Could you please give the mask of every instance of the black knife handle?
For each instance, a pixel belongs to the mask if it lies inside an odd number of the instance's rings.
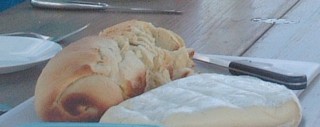
[[[252,76],[257,77],[263,80],[284,85],[288,88],[294,90],[296,90],[305,89],[307,85],[307,79],[306,75],[295,74],[291,74],[281,70],[275,71],[278,69],[272,69],[273,71],[268,70],[269,66],[262,66],[258,64],[254,64],[253,62],[246,60],[241,60],[239,61],[232,61],[229,65],[229,72],[234,75],[248,75]]]

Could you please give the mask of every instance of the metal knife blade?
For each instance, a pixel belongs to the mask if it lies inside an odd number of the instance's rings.
[[[130,12],[150,13],[161,13],[176,14],[180,14],[183,12],[181,11],[175,10],[161,9],[141,8],[134,8],[118,6],[112,6],[106,3],[100,2],[91,2],[78,0],[62,2],[50,1],[35,0],[31,0],[31,5],[34,7],[42,8],[59,9],[65,9],[88,10],[106,10],[111,11]]]
[[[218,58],[210,57],[207,56],[196,52],[193,58],[198,61],[207,63],[212,64],[223,67],[228,69],[231,74],[236,75],[247,75],[259,78],[263,80],[280,84],[285,86],[290,89],[296,90],[305,89],[307,85],[307,78],[305,74],[300,74],[292,72],[289,72],[280,68],[277,68],[268,63],[257,62],[249,60],[236,60],[232,61]]]

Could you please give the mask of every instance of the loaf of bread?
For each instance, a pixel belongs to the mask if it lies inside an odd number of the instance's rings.
[[[295,94],[284,86],[272,83],[266,82],[256,78],[244,76],[230,76],[215,74],[199,74],[176,80],[145,93],[141,95],[127,100],[119,104],[108,109],[99,122],[108,123],[145,124],[158,125],[166,127],[298,127],[302,117],[300,104]]]
[[[186,48],[183,40],[176,34],[166,29],[154,27],[152,24],[142,21],[133,20],[121,23],[106,29],[96,36],[89,36],[82,39],[69,45],[48,62],[37,81],[35,92],[35,108],[37,113],[40,118],[46,121],[98,121],[107,109],[127,99],[141,94],[149,90],[176,79],[188,76],[192,74],[194,64],[192,60],[193,50]]]

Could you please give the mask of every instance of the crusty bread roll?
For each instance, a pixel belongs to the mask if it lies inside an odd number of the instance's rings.
[[[82,39],[69,45],[48,62],[37,81],[35,92],[35,105],[36,111],[40,118],[46,121],[98,121],[102,115],[108,108],[117,104],[127,99],[141,94],[144,92],[176,79],[188,76],[193,73],[192,68],[194,64],[192,60],[193,50],[186,48],[182,39],[176,34],[168,30],[161,28],[155,28],[152,24],[140,21],[132,20],[108,28],[101,32],[99,36],[90,36]]]
[[[298,127],[302,117],[301,108],[300,104],[296,96],[293,92],[282,85],[266,82],[256,78],[245,76],[230,76],[215,74],[199,74],[176,80],[145,93],[139,96],[124,101],[119,104],[108,109],[99,122],[108,123],[145,124],[158,125],[166,127]]]

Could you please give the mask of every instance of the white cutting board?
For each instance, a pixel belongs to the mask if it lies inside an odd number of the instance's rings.
[[[15,127],[19,125],[21,125],[27,123],[33,122],[37,122],[41,121],[37,115],[36,114],[33,102],[34,102],[34,97],[32,97],[30,98],[24,102],[20,104],[6,113],[0,116],[0,127]]]
[[[42,121],[37,116],[35,111],[34,104],[34,97],[31,97],[31,98],[20,104],[6,113],[1,116],[0,117],[0,127],[14,127],[27,123],[38,122]],[[315,76],[319,74],[320,70],[320,68],[319,64],[307,62],[291,61],[281,60],[265,59],[257,58],[243,57],[221,56],[214,55],[210,55],[208,56],[215,57],[222,57],[225,59],[233,60],[246,59],[254,60],[258,62],[268,62],[273,63],[278,62],[277,66],[281,67],[280,66],[288,68],[293,69],[297,72],[301,72],[302,71],[306,74],[308,79],[308,83],[310,83]],[[216,67],[218,68],[214,68],[211,66],[209,67],[204,65],[200,65],[198,64],[196,68],[197,71],[202,72],[220,73],[227,74],[225,70],[222,68]],[[293,91],[298,95],[303,91],[299,90],[301,91]]]

